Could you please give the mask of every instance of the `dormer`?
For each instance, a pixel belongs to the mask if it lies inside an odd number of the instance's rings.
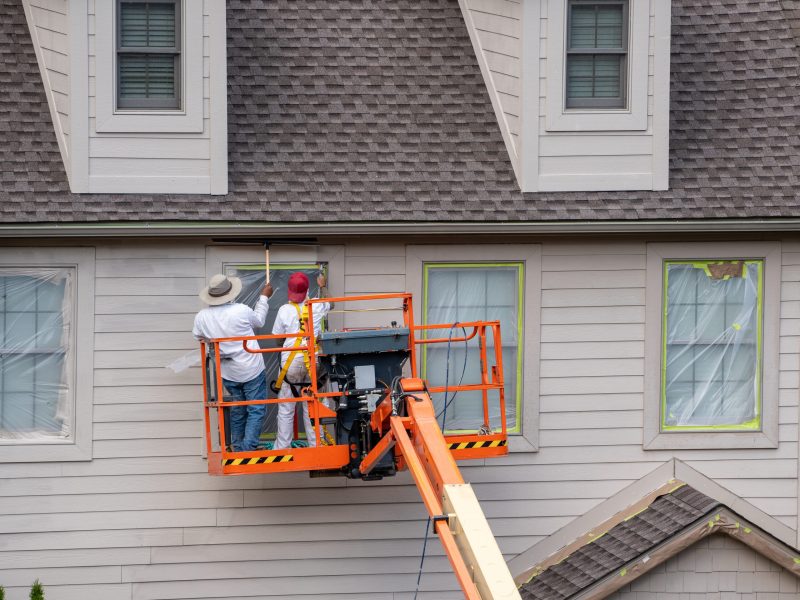
[[[520,187],[525,192],[550,191],[590,191],[665,190],[668,186],[670,34],[670,1],[634,0],[461,0],[466,21]]]
[[[72,193],[116,193],[227,194],[227,106],[225,0],[22,0]]]

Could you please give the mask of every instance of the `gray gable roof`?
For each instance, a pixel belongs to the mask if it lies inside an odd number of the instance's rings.
[[[3,222],[216,221],[302,222],[307,221],[537,221],[800,217],[797,194],[800,142],[800,55],[793,32],[800,15],[797,0],[743,0],[673,0],[670,190],[663,192],[579,193],[521,193],[518,189],[457,0],[376,0],[367,4],[353,0],[228,0],[229,146],[230,193],[226,196],[170,195],[74,195],[69,192],[19,0],[0,0],[0,81],[11,93],[0,94],[0,218]]]

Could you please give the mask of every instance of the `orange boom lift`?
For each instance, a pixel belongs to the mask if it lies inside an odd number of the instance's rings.
[[[463,480],[455,461],[500,456],[508,453],[500,328],[497,320],[450,324],[414,325],[411,294],[379,294],[308,301],[309,310],[300,345],[292,348],[308,352],[310,381],[293,385],[294,398],[227,401],[221,377],[219,343],[241,341],[246,351],[257,353],[282,352],[284,347],[249,349],[247,340],[268,340],[281,346],[286,337],[295,338],[295,334],[216,339],[201,345],[204,369],[204,407],[209,473],[219,475],[308,471],[314,476],[338,476],[377,480],[409,469],[464,593],[468,600],[520,599],[519,594],[471,486]],[[226,443],[226,410],[233,405],[274,404],[287,401],[308,403],[316,447],[232,452]],[[345,303],[396,300],[402,304],[403,324],[380,328],[323,332],[318,338],[313,334],[313,307],[321,302]],[[417,350],[423,346],[477,343],[480,367],[480,383],[428,387],[418,372]],[[443,434],[430,394],[478,393],[483,411],[483,422],[477,431]],[[448,330],[448,337],[430,337],[434,331]],[[495,410],[496,423],[490,423],[490,407]],[[464,335],[452,337],[455,329]]]

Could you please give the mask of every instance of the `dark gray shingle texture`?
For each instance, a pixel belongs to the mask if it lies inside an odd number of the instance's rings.
[[[647,509],[615,526],[604,535],[575,551],[561,562],[550,567],[521,587],[520,592],[523,600],[565,600],[580,592],[641,555],[649,551],[709,513],[719,503],[689,486],[685,486],[656,498]]]
[[[70,195],[19,0],[0,1],[0,220],[4,222],[223,220],[260,221],[514,221],[774,217],[800,216],[797,194],[800,139],[800,60],[792,26],[797,23],[796,0],[673,0],[670,191],[656,192],[520,194],[456,0],[376,0],[367,4],[353,0],[228,0],[230,193],[224,197],[188,195]]]

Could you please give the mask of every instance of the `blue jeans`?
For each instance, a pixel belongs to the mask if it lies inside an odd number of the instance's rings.
[[[266,405],[234,406],[230,407],[231,445],[234,452],[255,450],[258,445],[263,423],[266,415]],[[238,401],[245,400],[262,400],[267,398],[267,389],[265,372],[263,371],[255,378],[246,382],[235,382],[223,378],[223,384],[232,400]]]

